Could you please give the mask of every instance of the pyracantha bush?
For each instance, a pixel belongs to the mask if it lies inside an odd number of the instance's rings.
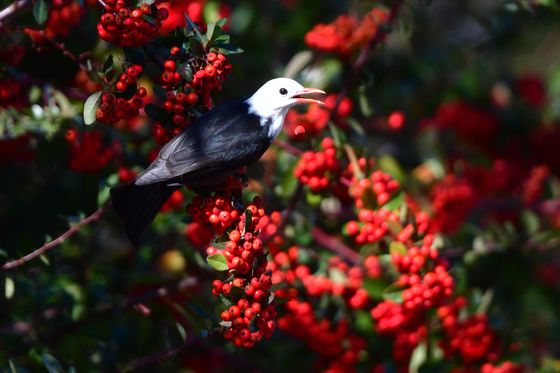
[[[5,181],[0,196],[2,277],[0,359],[12,371],[117,371],[149,370],[234,371],[415,372],[421,371],[507,373],[557,370],[559,277],[560,181],[558,69],[552,38],[557,10],[546,1],[485,7],[483,2],[416,4],[406,1],[327,3],[294,0],[267,4],[196,0],[152,1],[106,0],[80,2],[73,0],[19,0],[0,11],[0,168]],[[111,187],[132,183],[162,147],[220,101],[249,94],[265,80],[284,74],[328,92],[319,102],[289,110],[283,130],[259,163],[237,171],[224,182],[175,190],[164,205],[138,248],[129,245],[108,205]],[[522,67],[528,44],[534,70]],[[229,29],[246,54],[230,43]],[[99,207],[87,218],[81,213]]]

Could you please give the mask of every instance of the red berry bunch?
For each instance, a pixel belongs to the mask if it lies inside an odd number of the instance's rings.
[[[232,341],[235,346],[249,348],[253,347],[255,343],[260,341],[263,337],[270,338],[276,328],[276,311],[274,306],[261,301],[257,301],[253,298],[243,298],[238,301],[236,305],[233,305],[221,313],[220,318],[227,323],[231,323],[231,326],[224,333],[224,338]],[[255,281],[254,284],[261,284]],[[265,292],[259,289],[257,291]]]
[[[212,229],[205,224],[198,222],[194,222],[187,224],[184,233],[185,237],[190,244],[198,248],[207,247],[214,236]]]
[[[338,106],[336,112],[333,112],[338,95],[336,94],[330,94],[325,99],[325,105],[314,104],[314,103],[308,105],[306,111],[300,112],[293,110],[289,111],[286,117],[284,128],[287,135],[294,140],[301,140],[314,137],[320,134],[327,125],[330,118],[340,127],[346,127],[347,125],[345,118],[349,116],[352,110],[352,102],[348,97],[344,97]]]
[[[408,288],[404,290],[402,295],[404,308],[409,311],[414,312],[418,310],[425,311],[440,304],[452,295],[454,287],[454,280],[449,274],[443,266],[436,266],[433,272],[425,272],[422,277],[415,275],[408,276]]]
[[[388,13],[385,9],[374,8],[361,20],[348,15],[342,15],[337,18],[330,24],[318,24],[305,35],[305,42],[310,48],[326,52],[333,52],[345,56],[349,55],[358,48],[366,44],[375,37],[379,30],[379,26],[384,24],[388,18]]]
[[[315,152],[311,151],[304,152],[294,171],[294,174],[302,184],[307,185],[313,193],[318,193],[326,191],[332,181],[337,179],[341,168],[338,160],[336,157],[336,151],[334,142],[331,138],[327,137],[321,141],[323,150]]]
[[[0,78],[0,107],[11,107],[18,108],[22,106],[26,103],[24,92],[21,85],[18,81],[6,77],[4,78]]]
[[[360,245],[377,242],[389,232],[389,224],[398,224],[399,220],[399,215],[395,212],[383,209],[375,210],[363,209],[358,212],[358,221],[349,221],[346,226],[346,231],[349,236],[354,237],[355,242]]]
[[[481,314],[471,316],[464,320],[458,320],[452,328],[445,328],[446,337],[442,341],[440,345],[447,357],[455,356],[459,356],[465,365],[470,365],[487,361],[492,362],[496,362],[498,355],[498,339],[490,327],[486,315]]]
[[[431,192],[432,197],[433,223],[433,229],[440,232],[452,232],[459,227],[476,204],[478,200],[478,195],[475,189],[468,180],[461,179],[452,174],[445,177],[442,181],[434,185]]]
[[[205,196],[207,197],[196,196],[192,199],[190,204],[186,208],[187,213],[192,217],[193,222],[199,223],[207,226],[210,225],[213,231],[218,235],[222,234],[234,224],[238,222],[240,214],[232,205],[230,195],[226,194],[215,194],[212,196]]]
[[[365,350],[366,346],[365,340],[351,331],[346,321],[333,322],[328,319],[319,319],[315,314],[313,305],[308,302],[295,299],[290,299],[284,306],[286,314],[278,319],[278,323],[279,329],[304,341],[308,346],[325,360],[324,364],[326,367],[324,371],[333,372],[343,372],[354,371],[354,366],[358,361],[360,353]]]
[[[228,328],[224,333],[225,338],[232,341],[236,346],[251,347],[263,337],[270,338],[276,327],[276,309],[271,305],[272,299],[270,290],[272,283],[270,274],[266,273],[267,262],[263,242],[259,237],[260,233],[258,229],[260,221],[265,215],[264,209],[260,208],[260,198],[253,199],[253,204],[247,206],[245,213],[231,220],[231,213],[228,224],[217,225],[218,231],[227,234],[228,241],[223,244],[223,248],[211,246],[206,249],[209,258],[220,254],[225,258],[230,276],[226,281],[216,280],[212,283],[212,293],[227,300],[229,308],[221,313],[221,318]],[[232,227],[228,233],[224,232],[224,228]],[[222,206],[222,200],[217,203]]]
[[[96,112],[96,119],[100,122],[108,124],[114,124],[122,120],[129,120],[139,115],[139,111],[144,105],[144,101],[143,99],[146,95],[146,90],[141,86],[136,92],[132,98],[128,99],[120,97],[116,97],[115,94],[107,92],[103,93],[101,97],[101,103]]]
[[[220,90],[226,76],[231,69],[231,65],[223,54],[210,52],[203,57],[193,57],[189,54],[184,53],[180,47],[172,47],[170,51],[170,57],[165,61],[163,66],[164,70],[159,79],[163,88],[167,90],[165,100],[162,106],[169,114],[170,120],[162,123],[156,123],[153,128],[153,136],[157,143],[161,145],[167,142],[190,124],[195,115],[192,109],[195,105],[201,105],[208,108],[212,106],[211,93]],[[188,69],[194,72],[191,80],[187,81],[178,71],[178,69]]]
[[[550,168],[545,165],[541,165],[533,167],[527,179],[523,185],[523,199],[524,203],[529,205],[534,203],[540,199],[542,195],[543,191],[543,185],[545,181],[550,174]]]
[[[433,240],[432,236],[426,236],[423,241],[423,245],[419,248],[415,246],[410,247],[405,253],[398,252],[397,250],[391,252],[391,260],[393,264],[400,273],[404,273],[401,276],[401,281],[403,281],[403,285],[408,284],[410,280],[407,276],[410,274],[418,274],[425,266],[438,258],[438,253],[436,249],[431,247]]]
[[[137,81],[139,76],[143,73],[143,67],[140,65],[131,65],[121,74],[115,86],[116,91],[123,92],[131,85],[137,85]],[[146,95],[146,91],[144,88],[140,87],[138,92],[139,96],[143,97]]]
[[[399,189],[399,183],[389,175],[379,170],[376,170],[371,174],[369,178],[365,178],[358,181],[351,187],[350,194],[354,197],[356,206],[358,209],[367,208],[372,208],[376,206],[382,206],[390,200],[392,194]]]
[[[69,164],[70,168],[77,172],[92,173],[97,172],[107,165],[114,157],[115,153],[112,147],[104,145],[101,132],[96,130],[81,133],[81,137],[73,128],[66,133],[66,138],[70,145],[70,159]]]
[[[213,92],[221,90],[222,85],[226,77],[232,69],[232,65],[228,61],[226,56],[220,53],[208,52],[204,58],[195,60],[192,65],[194,73],[193,79],[187,83],[187,87],[193,90],[198,95],[200,104],[210,107],[212,102],[210,94]]]
[[[104,12],[97,26],[98,34],[102,39],[120,46],[136,47],[148,43],[159,34],[159,30],[162,21],[168,17],[168,10],[164,8],[159,9],[154,5],[150,5],[144,2],[139,8],[127,6],[127,1],[123,0],[105,0]]]
[[[493,143],[496,138],[499,123],[496,117],[489,112],[483,109],[469,103],[456,101],[441,104],[437,111],[436,116],[432,122],[428,122],[429,125],[434,125],[444,129],[448,129],[465,142],[486,149]]]
[[[483,364],[480,369],[480,373],[522,373],[527,370],[521,365],[514,364],[510,361],[506,361],[499,365],[493,365],[489,363]]]
[[[120,183],[125,184],[134,181],[137,175],[137,173],[131,169],[126,167],[121,166],[118,170],[118,174],[119,180]]]
[[[68,36],[72,30],[79,22],[84,13],[84,9],[77,0],[53,0],[44,31],[46,36],[49,38],[55,38],[60,37],[64,38]]]
[[[185,198],[183,193],[181,190],[177,190],[172,193],[172,194],[169,199],[165,202],[163,206],[161,207],[160,212],[178,211],[182,209],[183,207],[184,202]]]

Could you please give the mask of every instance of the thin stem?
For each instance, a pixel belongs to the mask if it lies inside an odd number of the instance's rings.
[[[355,265],[359,265],[361,260],[359,254],[351,248],[330,235],[326,232],[319,228],[318,226],[313,227],[311,232],[314,239],[318,244],[332,251],[342,257],[346,259],[350,262]]]
[[[104,212],[107,206],[102,206],[92,214],[85,218],[80,221],[65,232],[55,239],[46,243],[42,246],[30,253],[18,259],[10,261],[1,266],[0,269],[5,270],[12,269],[21,265],[44,254],[49,250],[59,245],[67,239],[77,232],[84,226],[100,218]]]
[[[24,9],[31,5],[31,1],[29,0],[17,0],[5,8],[0,11],[0,27],[1,29],[4,25],[6,18],[10,17],[16,13],[20,10]]]

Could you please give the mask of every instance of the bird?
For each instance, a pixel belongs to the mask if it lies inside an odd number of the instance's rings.
[[[131,243],[136,247],[141,243],[142,236],[163,205],[167,201],[174,191],[183,186],[194,188],[201,187],[211,187],[224,181],[239,169],[255,162],[262,156],[280,132],[289,109],[297,104],[308,103],[325,104],[320,100],[308,96],[316,94],[326,94],[323,90],[316,88],[306,88],[291,78],[276,78],[266,82],[250,97],[227,101],[217,105],[196,119],[181,133],[174,137],[162,148],[154,161],[131,183],[110,189],[113,208],[123,221],[126,234]]]

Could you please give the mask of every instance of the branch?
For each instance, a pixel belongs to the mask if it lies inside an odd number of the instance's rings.
[[[57,246],[63,242],[68,238],[74,234],[83,226],[88,224],[93,221],[97,220],[104,212],[106,208],[106,205],[101,207],[93,213],[87,217],[80,221],[65,232],[55,239],[51,241],[44,244],[44,245],[30,253],[20,258],[6,263],[0,267],[1,270],[8,270],[19,266],[43,254],[49,250]]]
[[[31,1],[29,0],[17,0],[5,8],[0,11],[0,27],[1,29],[4,25],[6,17],[7,18],[14,14],[18,11],[27,8],[30,4],[31,6]]]
[[[311,232],[314,239],[317,243],[334,252],[340,256],[346,259],[355,265],[359,265],[361,261],[360,259],[360,255],[350,247],[339,241],[321,229],[315,226],[313,227]]]

